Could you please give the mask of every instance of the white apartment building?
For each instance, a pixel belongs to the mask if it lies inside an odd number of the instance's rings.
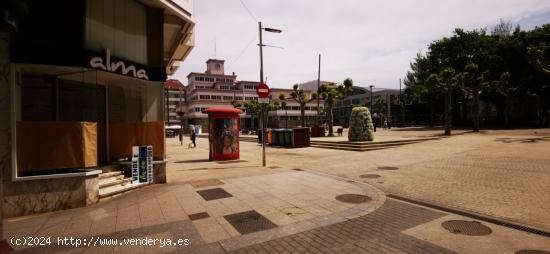
[[[206,62],[207,68],[204,73],[192,72],[188,75],[188,84],[185,89],[186,95],[184,104],[181,109],[185,112],[185,120],[187,124],[200,125],[206,130],[208,122],[208,115],[203,113],[204,110],[211,107],[232,107],[232,101],[244,101],[257,100],[256,87],[259,82],[255,81],[239,81],[234,72],[230,75],[226,75],[224,71],[224,60],[210,59]],[[287,99],[287,105],[285,109],[274,111],[269,113],[268,127],[275,128],[294,127],[300,125],[300,108],[298,103],[291,99]],[[248,112],[242,113],[241,124],[241,128],[246,130],[258,127],[258,116],[253,118]],[[306,121],[309,125],[313,125],[316,120],[317,111],[316,110],[317,101],[313,100],[307,104],[305,113]],[[270,96],[273,100],[278,100],[280,93],[285,94],[285,98],[289,98],[293,89],[286,89],[272,88]],[[309,98],[311,95],[311,91],[306,91]]]

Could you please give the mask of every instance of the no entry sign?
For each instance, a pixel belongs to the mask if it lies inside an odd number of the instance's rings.
[[[256,92],[260,99],[261,98],[267,98],[269,95],[270,90],[266,83],[259,83],[256,87]]]

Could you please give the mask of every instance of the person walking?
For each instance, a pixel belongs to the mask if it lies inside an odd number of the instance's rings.
[[[194,149],[196,146],[196,134],[194,130],[191,130],[191,133],[190,138],[192,142],[193,146]]]

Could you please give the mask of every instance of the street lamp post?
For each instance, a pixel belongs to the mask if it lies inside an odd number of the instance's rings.
[[[262,31],[264,30],[268,32],[279,33],[283,32],[282,31],[282,30],[271,28],[263,28],[261,22],[258,22],[259,28],[259,44],[258,44],[260,52],[260,83],[264,83],[263,66],[263,48],[265,45],[263,44],[262,35]],[[267,120],[266,118],[264,122],[265,109],[265,105],[263,102],[261,105],[261,115],[260,120],[261,132],[262,154],[262,166],[264,167],[266,166],[265,143],[265,127],[264,125]]]

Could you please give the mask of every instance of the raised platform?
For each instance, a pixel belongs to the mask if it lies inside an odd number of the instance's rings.
[[[361,152],[375,150],[392,148],[410,144],[433,140],[437,140],[443,137],[427,137],[425,138],[410,138],[394,139],[378,141],[362,141],[354,142],[338,140],[330,141],[323,138],[325,140],[313,139],[310,142],[312,147],[342,150],[357,151]]]

